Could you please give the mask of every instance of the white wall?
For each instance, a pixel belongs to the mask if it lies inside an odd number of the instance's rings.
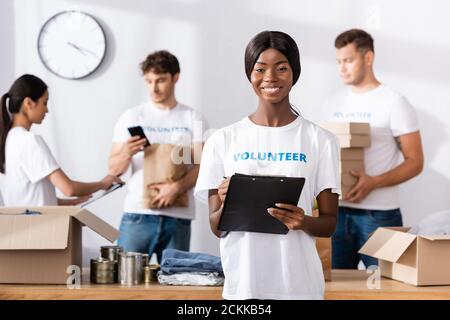
[[[14,78],[15,44],[14,19],[14,4],[13,0],[4,0],[0,2],[0,41],[1,45],[0,56],[0,93],[2,94],[9,89],[11,79]]]
[[[168,49],[178,56],[182,71],[177,93],[179,100],[202,111],[212,126],[218,128],[240,119],[255,108],[256,101],[244,73],[243,62],[244,49],[249,39],[259,31],[270,29],[288,32],[296,39],[300,47],[302,62],[302,75],[292,94],[292,102],[300,108],[303,115],[313,120],[319,120],[320,104],[327,95],[342,87],[337,74],[333,43],[337,34],[351,27],[365,28],[374,35],[376,50],[376,73],[381,80],[404,94],[418,110],[426,157],[425,170],[420,176],[401,186],[401,202],[406,224],[413,224],[430,212],[450,208],[450,178],[448,130],[450,123],[450,86],[446,71],[450,70],[450,39],[445,32],[450,29],[450,2],[444,0],[426,1],[312,0],[247,0],[164,0],[159,1],[137,0],[65,0],[16,0],[14,14],[16,38],[7,36],[8,46],[15,46],[15,74],[33,73],[43,78],[50,85],[50,114],[45,123],[38,129],[49,143],[65,171],[74,179],[93,180],[102,177],[107,172],[107,160],[114,123],[123,111],[146,99],[147,95],[137,66],[149,52],[159,49]],[[84,80],[73,81],[60,79],[49,73],[39,61],[36,44],[39,28],[53,14],[75,6],[97,17],[105,28],[109,42],[107,59],[96,74]],[[218,254],[218,242],[209,231],[206,207],[199,206],[193,228],[191,250]],[[92,211],[118,227],[124,190],[92,206]],[[86,259],[97,254],[99,245],[105,242],[91,232],[85,232]]]
[[[0,97],[4,93],[9,90],[11,79],[14,79],[15,43],[14,20],[14,5],[13,0],[4,0],[0,2],[0,41],[1,45],[0,56]],[[0,191],[3,184],[3,178],[0,173]],[[0,205],[4,204],[0,193]]]

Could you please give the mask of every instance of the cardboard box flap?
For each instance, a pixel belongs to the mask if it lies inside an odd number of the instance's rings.
[[[35,215],[31,216],[27,215],[11,214],[0,214],[0,250],[36,250],[40,249],[44,250],[53,249],[65,249],[68,244],[68,237],[70,220],[70,216],[66,215]],[[5,213],[3,209],[2,207],[2,213]]]
[[[379,259],[384,260],[391,262],[396,262],[408,248],[416,239],[415,235],[386,228],[380,228],[377,229],[359,251],[359,253],[374,257]]]
[[[54,214],[70,216],[75,214],[80,211],[80,207],[76,206],[47,206],[43,207],[2,207],[0,210],[0,214],[8,214],[6,215],[18,214],[16,215],[23,214],[27,210],[38,212],[43,215]]]
[[[426,236],[420,235],[420,237],[425,239],[433,241],[440,240],[450,240],[450,235],[442,235]]]
[[[94,231],[98,234],[113,243],[117,239],[119,235],[119,231],[117,230],[107,223],[89,211],[88,210],[77,208],[80,210],[72,216],[79,221],[84,225],[88,227]]]

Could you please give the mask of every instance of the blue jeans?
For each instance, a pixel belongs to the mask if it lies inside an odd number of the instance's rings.
[[[118,245],[123,247],[125,252],[135,252],[148,253],[150,257],[156,253],[159,264],[161,261],[162,251],[167,248],[171,248],[185,251],[189,251],[190,245],[191,220],[158,215],[124,213],[121,221]]]
[[[378,266],[378,259],[357,253],[368,239],[370,234],[375,231],[378,227],[401,226],[403,225],[400,209],[386,210],[373,210],[357,209],[345,207],[339,207],[339,211],[336,231],[332,238],[332,269],[357,269],[360,260],[362,260],[366,268],[372,265]]]

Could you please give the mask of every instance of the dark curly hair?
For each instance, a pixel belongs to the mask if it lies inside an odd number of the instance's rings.
[[[174,55],[169,52],[165,50],[160,50],[162,51],[157,51],[148,55],[144,61],[140,64],[140,68],[143,74],[151,71],[157,74],[164,73],[170,73],[172,76],[180,72],[180,68],[178,60]]]
[[[368,51],[374,52],[374,41],[371,35],[365,31],[360,29],[351,29],[338,35],[335,41],[335,48],[338,49],[342,48],[348,45],[353,43],[360,52],[364,53]]]

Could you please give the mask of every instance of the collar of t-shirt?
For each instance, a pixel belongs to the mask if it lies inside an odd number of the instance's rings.
[[[151,108],[150,111],[156,113],[158,113],[162,115],[166,115],[174,111],[176,111],[180,109],[181,104],[179,103],[177,103],[175,107],[171,108],[161,108],[157,106],[157,105],[150,101],[146,106],[145,110],[148,110],[147,106]]]
[[[368,91],[362,92],[355,92],[351,89],[353,88],[348,88],[348,94],[351,98],[358,99],[360,98],[363,99],[374,97],[384,91],[385,87],[383,84],[381,84],[375,88]]]
[[[243,120],[244,123],[249,126],[260,130],[269,130],[273,132],[274,131],[283,131],[288,130],[293,127],[299,124],[301,120],[301,116],[298,116],[295,120],[286,125],[278,127],[265,126],[254,123],[249,117],[245,117]]]

